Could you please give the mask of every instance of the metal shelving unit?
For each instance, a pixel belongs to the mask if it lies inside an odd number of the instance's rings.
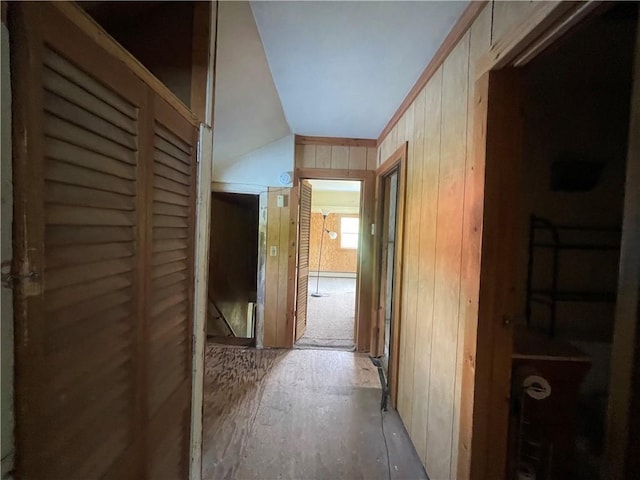
[[[569,290],[561,288],[559,284],[559,271],[562,252],[570,250],[592,251],[596,254],[601,252],[618,251],[620,247],[619,243],[607,242],[575,241],[575,233],[588,235],[595,234],[617,234],[619,240],[620,229],[607,227],[590,227],[570,225],[557,225],[546,219],[535,215],[531,215],[529,227],[528,258],[528,267],[526,291],[526,313],[527,325],[530,327],[532,304],[537,303],[548,305],[550,313],[548,333],[551,338],[555,336],[558,303],[565,302],[581,303],[586,302],[609,303],[615,302],[616,296],[616,291],[594,290]],[[551,284],[550,288],[536,288],[533,284],[533,275],[536,253],[543,249],[550,249],[552,253]],[[572,237],[571,241],[563,242],[563,237],[570,233]]]

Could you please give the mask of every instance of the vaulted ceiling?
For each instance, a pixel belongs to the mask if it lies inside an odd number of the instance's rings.
[[[251,6],[277,90],[288,122],[294,133],[305,135],[362,138],[376,138],[402,101],[438,48],[466,5],[466,2],[408,2],[396,1],[376,2],[362,1],[340,2],[320,1],[268,2],[252,1]]]
[[[215,157],[217,162],[226,163],[292,133],[304,135],[361,138],[377,138],[457,20],[468,2],[400,1],[373,2],[365,1],[256,1],[252,2],[219,2],[215,126]]]

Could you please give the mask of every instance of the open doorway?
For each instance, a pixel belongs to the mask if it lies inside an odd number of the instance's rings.
[[[407,144],[405,143],[380,166],[376,172],[377,206],[377,222],[380,233],[378,237],[376,252],[377,276],[376,282],[377,300],[377,340],[376,351],[382,366],[392,403],[396,402],[398,370],[399,334],[402,263],[402,256],[404,221],[404,208],[406,173]]]
[[[517,301],[523,320],[515,329],[511,367],[512,387],[509,444],[509,478],[604,478],[603,463],[611,373],[612,343],[616,317],[615,311],[627,162],[633,63],[638,9],[636,4],[621,4],[583,25],[553,48],[532,61],[522,72],[524,109],[519,254]]]
[[[211,239],[207,317],[207,336],[210,341],[227,344],[255,345],[255,329],[257,290],[258,240],[259,218],[259,197],[255,195],[213,192],[212,196],[211,219]]]
[[[361,195],[361,182],[353,180],[301,180],[298,262],[298,292],[296,346],[300,348],[327,348],[353,350],[355,346],[356,295],[358,282],[358,266],[360,239]]]

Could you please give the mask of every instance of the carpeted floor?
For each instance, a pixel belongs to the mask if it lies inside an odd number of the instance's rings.
[[[305,334],[295,345],[299,348],[326,348],[350,350],[354,349],[355,294],[356,278],[345,278],[319,277],[319,292],[328,296],[318,297],[308,296],[307,327]],[[310,277],[308,290],[311,294],[316,291],[316,277]]]

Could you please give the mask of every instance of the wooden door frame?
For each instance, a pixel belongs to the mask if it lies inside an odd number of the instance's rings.
[[[508,420],[510,404],[510,387],[512,339],[512,321],[517,314],[515,298],[516,264],[509,261],[518,247],[518,228],[517,216],[520,194],[517,182],[512,180],[519,175],[523,161],[512,161],[521,157],[523,128],[522,109],[522,68],[551,45],[557,44],[570,30],[609,7],[598,2],[551,2],[543,4],[530,16],[507,32],[475,65],[475,93],[473,115],[472,155],[475,167],[469,180],[473,195],[468,201],[473,201],[471,218],[464,221],[471,245],[480,244],[480,251],[463,252],[463,266],[480,273],[471,287],[476,288],[478,303],[466,306],[464,333],[462,387],[458,450],[458,478],[488,479],[505,478]],[[623,225],[623,235],[637,238],[637,223],[630,221]],[[626,443],[615,459],[609,458],[607,463],[626,461],[629,456]],[[623,381],[628,394],[632,375],[626,375]]]
[[[356,289],[355,336],[356,352],[368,352],[370,348],[371,331],[372,325],[371,316],[372,294],[371,290],[373,271],[372,264],[368,259],[373,258],[373,238],[369,230],[374,222],[374,181],[375,175],[373,171],[365,170],[331,169],[297,168],[294,173],[294,179],[291,197],[291,205],[297,205],[298,201],[297,191],[301,179],[318,180],[358,180],[362,182],[360,201],[360,243],[358,251],[358,264]],[[297,239],[296,232],[298,220],[298,208],[290,208],[290,243],[287,282],[287,333],[286,344],[289,348],[293,348],[295,336],[295,298],[297,293],[296,280]]]
[[[376,224],[381,230],[384,225],[384,179],[396,170],[398,174],[398,198],[396,218],[396,233],[394,267],[394,284],[392,304],[393,306],[390,345],[390,398],[393,406],[397,405],[398,379],[402,288],[403,250],[405,212],[408,142],[405,142],[376,169]],[[384,233],[380,230],[374,237],[374,260],[373,309],[372,316],[374,323],[371,333],[372,355],[379,356],[384,354],[384,339],[385,323],[383,308],[380,304],[381,284],[383,280],[382,237]]]

